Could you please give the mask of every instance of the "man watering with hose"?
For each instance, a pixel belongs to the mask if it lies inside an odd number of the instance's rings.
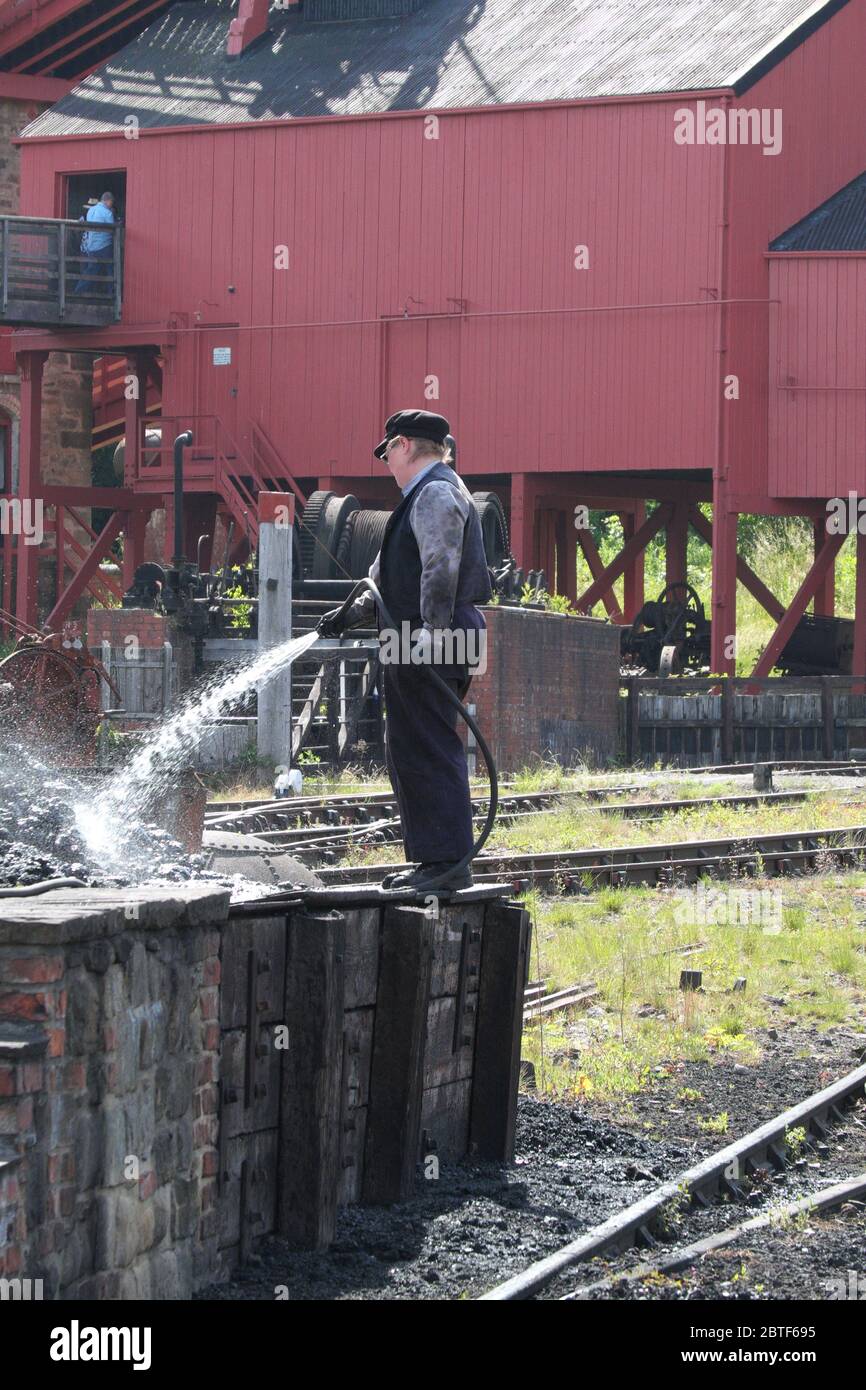
[[[386,747],[389,776],[399,805],[406,859],[417,866],[391,879],[388,887],[423,891],[429,883],[452,890],[472,885],[471,869],[458,866],[471,853],[473,842],[471,802],[465,752],[456,728],[457,713],[423,668],[430,663],[461,701],[465,697],[484,640],[484,619],[475,605],[489,601],[491,589],[480,523],[471,496],[448,462],[449,422],[442,416],[422,410],[405,410],[392,415],[385,424],[385,437],[374,452],[387,466],[403,494],[386,527],[382,547],[369,572],[398,631],[386,634],[379,614],[386,714]],[[319,626],[321,636],[337,637],[349,628],[371,622],[375,605],[372,595],[364,593],[345,614],[340,608],[326,614]],[[411,643],[401,640],[411,632]]]

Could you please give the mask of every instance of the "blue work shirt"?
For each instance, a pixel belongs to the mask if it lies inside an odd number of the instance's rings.
[[[110,233],[93,231],[83,234],[82,249],[87,252],[93,252],[101,250],[112,245],[113,237]],[[88,223],[106,223],[115,224],[114,210],[101,201],[89,209],[86,219]]]
[[[441,460],[433,459],[430,463],[418,472],[401,490],[403,497],[407,496],[410,492]]]

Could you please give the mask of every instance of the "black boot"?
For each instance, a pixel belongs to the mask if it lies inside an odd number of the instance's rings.
[[[467,866],[455,873],[458,864],[445,862],[423,863],[410,870],[389,877],[385,885],[390,890],[425,892],[430,884],[436,885],[431,891],[443,890],[454,891],[471,887],[473,883],[471,868]]]

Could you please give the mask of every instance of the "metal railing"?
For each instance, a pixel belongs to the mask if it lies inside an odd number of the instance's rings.
[[[0,216],[0,321],[22,324],[49,324],[101,325],[118,321],[121,317],[123,269],[123,228],[115,224],[82,222],[77,220]],[[97,250],[85,249],[93,235],[109,236],[109,244]]]

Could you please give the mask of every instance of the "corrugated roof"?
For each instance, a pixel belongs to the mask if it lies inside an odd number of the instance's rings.
[[[742,82],[801,26],[821,23],[847,0],[658,0],[424,0],[418,12],[404,18],[325,23],[272,9],[271,33],[235,60],[225,59],[226,14],[207,3],[177,5],[27,128],[26,136],[62,135],[120,129],[133,114],[143,127],[328,115],[352,115],[720,88]]]
[[[850,183],[772,242],[769,249],[775,251],[866,251],[866,172]]]

